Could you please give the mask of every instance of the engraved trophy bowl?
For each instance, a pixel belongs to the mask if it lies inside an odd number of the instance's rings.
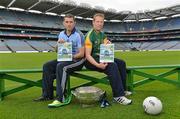
[[[72,93],[80,103],[82,106],[83,107],[88,107],[92,106],[98,102],[102,99],[105,93],[106,92],[96,87],[92,86],[87,86],[85,87],[81,87],[77,88],[73,91],[72,92]]]

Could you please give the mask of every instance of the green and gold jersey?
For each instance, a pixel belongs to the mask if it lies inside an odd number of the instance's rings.
[[[99,57],[100,49],[100,44],[102,44],[106,42],[107,40],[107,36],[102,32],[97,33],[96,31],[92,29],[93,30],[90,30],[87,34],[85,38],[85,48],[91,48],[92,50],[91,54],[94,59],[95,57],[95,59]]]

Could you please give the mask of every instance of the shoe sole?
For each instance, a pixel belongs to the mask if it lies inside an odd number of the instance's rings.
[[[72,95],[70,95],[65,101],[64,103],[57,105],[48,105],[48,108],[56,108],[64,106],[70,104],[72,97]]]
[[[48,108],[56,108],[64,106],[70,104],[68,103],[61,103],[63,104],[55,105],[48,105]]]
[[[133,101],[131,99],[131,102],[127,104],[118,103],[118,102],[114,100],[111,102],[123,105],[128,105],[132,104]]]

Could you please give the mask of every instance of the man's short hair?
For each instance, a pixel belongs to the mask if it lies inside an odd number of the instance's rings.
[[[94,21],[97,16],[104,18],[105,18],[105,15],[102,13],[96,13],[95,15],[94,13],[93,19]]]
[[[75,20],[75,16],[71,14],[66,14],[64,17],[64,21],[66,17],[67,18],[73,18],[74,22]]]

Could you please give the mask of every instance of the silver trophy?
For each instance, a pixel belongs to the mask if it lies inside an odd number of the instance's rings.
[[[96,87],[92,86],[87,86],[85,87],[81,87],[77,88],[73,91],[72,92],[72,93],[80,103],[82,106],[83,107],[88,107],[92,106],[102,99],[105,93],[106,92]]]

